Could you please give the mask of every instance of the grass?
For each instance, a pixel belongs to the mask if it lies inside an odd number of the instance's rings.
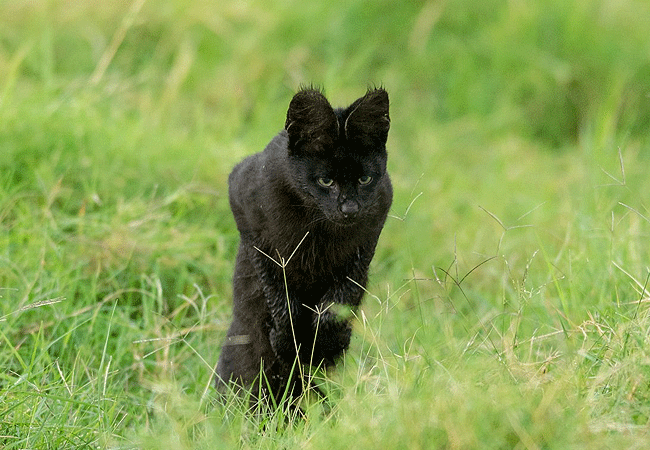
[[[650,443],[649,262],[650,41],[647,37],[650,9],[645,1],[471,1],[375,3],[223,2],[107,2],[0,2],[0,364],[0,444],[4,449],[65,448],[416,448],[647,448]],[[352,346],[338,369],[321,376],[335,408],[325,416],[319,403],[305,405],[307,420],[285,419],[280,411],[250,418],[237,398],[221,406],[211,386],[212,372],[230,316],[233,261],[238,239],[227,201],[227,174],[244,155],[259,151],[283,125],[289,99],[300,83],[322,84],[334,104],[345,104],[363,94],[368,84],[383,84],[392,96],[389,165],[396,197],[373,264],[369,293],[356,323]]]

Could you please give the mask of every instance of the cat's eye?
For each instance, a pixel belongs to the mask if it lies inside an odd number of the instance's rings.
[[[368,175],[365,175],[361,177],[358,179],[360,185],[366,185],[370,183],[372,181],[372,177]]]
[[[332,178],[322,177],[317,179],[318,183],[318,184],[322,186],[327,188],[332,186],[333,182]]]

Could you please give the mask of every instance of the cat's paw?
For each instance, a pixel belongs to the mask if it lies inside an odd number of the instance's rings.
[[[349,346],[351,338],[352,329],[350,325],[347,321],[342,321],[331,315],[325,315],[320,317],[318,327],[318,333],[315,340],[314,357],[316,363],[321,362],[326,366],[333,365],[337,360]]]

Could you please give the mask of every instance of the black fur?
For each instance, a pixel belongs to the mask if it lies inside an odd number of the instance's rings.
[[[300,369],[307,365],[327,367],[333,365],[349,345],[351,333],[350,314],[342,316],[340,309],[356,311],[363,297],[369,266],[392,200],[392,188],[386,169],[386,141],[390,124],[388,95],[384,89],[372,89],[347,108],[333,109],[320,91],[307,88],[298,92],[290,103],[284,130],[273,139],[262,152],[248,157],[234,168],[229,178],[230,203],[240,235],[240,241],[233,282],[233,318],[217,366],[217,384],[222,388],[230,381],[241,387],[251,388],[254,396],[259,392],[270,393],[277,401],[285,391],[295,398],[301,391]]]

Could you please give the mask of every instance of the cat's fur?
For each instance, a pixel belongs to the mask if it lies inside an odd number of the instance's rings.
[[[285,127],[262,152],[248,157],[234,168],[229,178],[230,203],[240,236],[233,282],[233,317],[217,366],[217,383],[221,388],[231,381],[236,386],[251,388],[254,397],[261,392],[280,398],[285,391],[295,398],[301,391],[300,368],[305,365],[331,367],[348,347],[351,335],[350,314],[342,316],[340,309],[356,311],[363,297],[369,266],[392,200],[392,187],[386,168],[386,142],[390,124],[388,95],[384,89],[373,89],[346,108],[333,109],[319,90],[305,87],[293,97],[288,110]]]

